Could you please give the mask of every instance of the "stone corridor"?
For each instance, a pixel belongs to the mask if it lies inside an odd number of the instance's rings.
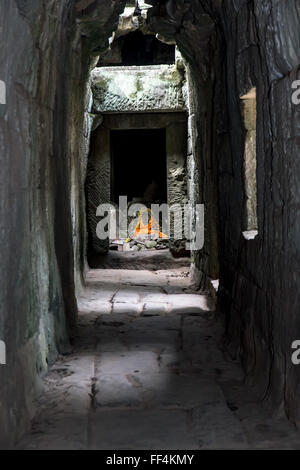
[[[0,0],[0,449],[300,449],[300,31],[300,0]]]
[[[79,301],[80,318],[77,334],[70,354],[59,359],[46,377],[43,393],[37,403],[38,414],[33,421],[32,430],[19,445],[20,449],[50,450],[57,449],[151,450],[239,449],[300,448],[300,435],[285,418],[271,419],[258,407],[249,389],[243,385],[243,374],[239,365],[225,356],[222,350],[223,328],[211,298],[207,295],[200,295],[189,288],[190,281],[187,270],[176,268],[168,271],[91,270],[87,273],[85,290]]]

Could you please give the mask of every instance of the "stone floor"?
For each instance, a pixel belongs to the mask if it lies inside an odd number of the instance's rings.
[[[299,434],[283,416],[270,418],[264,409],[253,404],[255,400],[245,385],[239,364],[232,362],[222,351],[223,328],[210,298],[193,292],[189,287],[188,271],[181,268],[168,271],[137,271],[91,270],[87,275],[87,288],[79,300],[80,322],[72,353],[59,359],[46,377],[43,392],[38,400],[38,411],[32,423],[32,430],[17,446],[21,449],[109,449],[115,450],[164,449],[239,449],[300,448]]]
[[[150,250],[138,252],[124,252],[110,251],[104,255],[95,254],[95,253],[89,255],[88,260],[91,267],[95,269],[114,269],[137,270],[141,270],[141,267],[148,271],[167,270],[172,270],[176,268],[181,268],[185,267],[188,268],[190,264],[190,257],[179,258],[175,258],[168,249],[159,251],[155,250]]]

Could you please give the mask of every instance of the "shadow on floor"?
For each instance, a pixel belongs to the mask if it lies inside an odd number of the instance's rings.
[[[74,341],[72,354],[60,358],[51,369],[44,382],[45,388],[37,403],[37,413],[32,424],[32,430],[17,446],[21,449],[91,449],[134,450],[145,449],[154,450],[278,448],[300,448],[299,435],[283,416],[271,419],[257,403],[251,392],[244,384],[244,377],[240,365],[227,357],[222,349],[223,327],[219,317],[209,306],[210,302],[206,295],[184,292],[179,282],[168,286],[174,293],[168,293],[158,285],[128,286],[119,281],[100,284],[104,273],[93,271],[87,274],[87,289],[79,300],[81,311],[77,334]],[[145,280],[141,274],[135,273],[142,284]]]

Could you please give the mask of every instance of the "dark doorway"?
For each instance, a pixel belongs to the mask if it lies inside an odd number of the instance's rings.
[[[155,129],[153,130],[121,130],[111,131],[112,173],[112,179],[111,183],[112,193],[112,198],[115,202],[119,202],[119,196],[128,196],[128,203],[133,201],[147,203],[167,201],[167,182],[166,159],[166,129]]]
[[[160,41],[153,35],[145,35],[140,31],[135,31],[119,38],[113,42],[111,48],[99,61],[98,66],[143,66],[150,65],[173,64],[175,63],[175,45],[169,45]]]
[[[162,43],[153,35],[145,35],[139,31],[136,31],[125,36],[122,48],[122,65],[132,66],[133,65],[175,64],[175,46]]]

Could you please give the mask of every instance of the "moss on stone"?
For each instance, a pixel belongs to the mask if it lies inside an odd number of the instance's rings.
[[[162,72],[159,77],[161,81],[168,82],[174,86],[176,86],[181,85],[181,84],[183,81],[183,77],[180,71],[176,68],[175,69],[171,71],[169,70]]]
[[[105,91],[107,91],[109,87],[109,85],[112,79],[111,77],[107,77],[103,76],[96,79],[95,86],[98,90],[100,88],[104,90]]]
[[[137,75],[136,82],[135,80],[136,91],[138,92],[142,92],[144,88],[143,85],[142,79],[140,75]]]
[[[144,90],[144,88],[142,78],[142,74],[138,74],[136,78],[134,83],[135,89],[135,91],[128,96],[132,99],[134,99],[137,97],[138,93],[142,93]]]
[[[175,70],[171,72],[171,79],[173,82],[180,83],[182,80],[182,76],[179,70],[177,69],[173,69]]]

